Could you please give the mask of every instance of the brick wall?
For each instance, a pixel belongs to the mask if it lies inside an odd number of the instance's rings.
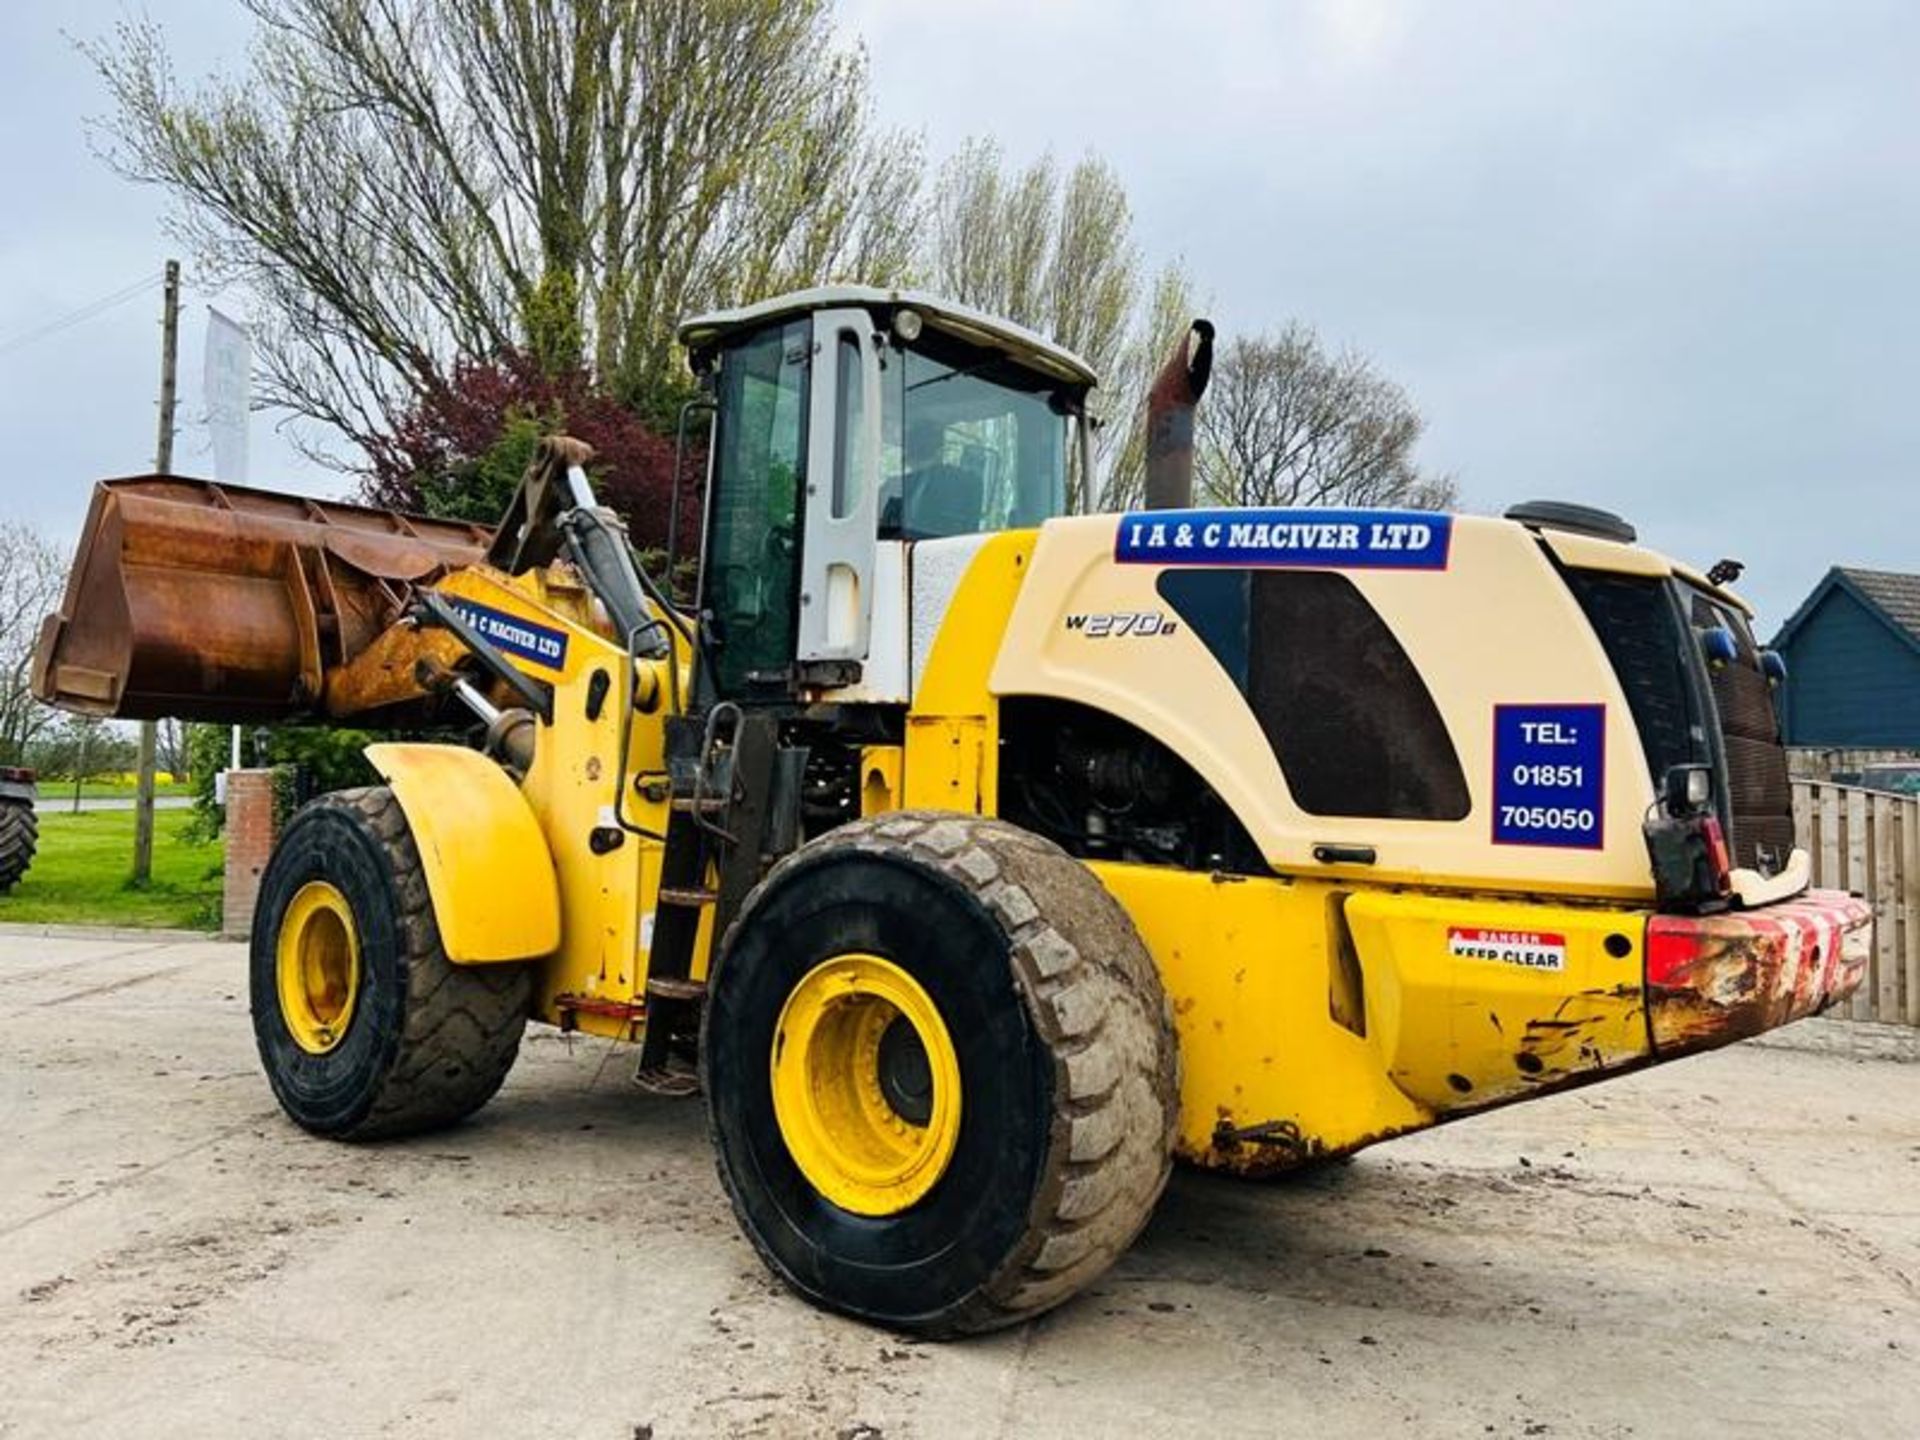
[[[266,768],[229,771],[226,782],[226,847],[223,918],[223,934],[230,938],[245,939],[249,934],[261,877],[275,842],[272,772]]]

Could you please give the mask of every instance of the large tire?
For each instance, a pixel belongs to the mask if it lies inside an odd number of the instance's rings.
[[[1047,841],[1003,822],[936,812],[902,812],[851,824],[813,842],[780,864],[753,893],[729,932],[711,978],[702,1047],[703,1078],[720,1175],[743,1229],[772,1270],[812,1303],[913,1334],[948,1336],[1019,1323],[1068,1298],[1106,1270],[1143,1227],[1169,1175],[1177,1104],[1177,1061],[1172,1023],[1156,967],[1128,917],[1086,867]],[[927,1190],[895,1213],[854,1212],[829,1199],[803,1169],[782,1127],[774,1045],[794,1046],[785,1026],[790,1000],[846,955],[878,957],[906,972],[937,1010],[956,1065],[959,1107],[951,1155]],[[862,1082],[881,1094],[886,1076]]]
[[[0,799],[0,895],[9,892],[31,866],[37,846],[37,819],[30,802]]]
[[[286,1113],[307,1130],[334,1138],[360,1140],[416,1133],[454,1124],[479,1108],[496,1093],[514,1062],[531,1003],[532,967],[519,964],[453,965],[444,952],[419,854],[400,805],[388,787],[372,787],[331,794],[303,808],[289,823],[264,872],[251,935],[251,1001],[257,1045],[271,1087]],[[280,962],[283,931],[300,895],[331,892],[350,911],[357,962],[354,997],[324,1052],[296,1039],[296,1028],[311,1028],[311,1005],[284,992]]]

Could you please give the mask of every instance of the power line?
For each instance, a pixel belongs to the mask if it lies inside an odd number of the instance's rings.
[[[156,271],[123,288],[88,303],[62,317],[0,342],[0,356],[7,355],[96,317],[147,292],[161,282],[162,275]]]

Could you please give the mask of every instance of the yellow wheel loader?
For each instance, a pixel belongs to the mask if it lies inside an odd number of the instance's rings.
[[[634,1045],[636,1080],[653,1095],[704,1095],[724,1189],[765,1263],[810,1301],[901,1330],[944,1336],[1017,1322],[1068,1298],[1107,1268],[1146,1222],[1174,1161],[1269,1176],[1447,1120],[1721,1044],[1829,1007],[1860,981],[1870,918],[1857,899],[1809,890],[1771,700],[1781,667],[1722,584],[1642,548],[1620,519],[1573,505],[1531,504],[1500,518],[1370,510],[1206,510],[1190,506],[1191,417],[1210,363],[1211,328],[1198,323],[1154,387],[1148,508],[1124,515],[1067,514],[1069,471],[1091,474],[1086,364],[1019,327],[922,294],[830,287],[692,320],[681,329],[711,417],[695,602],[677,607],[591,493],[584,446],[549,440],[497,530],[156,476],[101,485],[61,611],[46,622],[34,677],[42,698],[91,715],[473,723],[473,744],[374,744],[381,787],[324,797],[293,816],[263,877],[251,947],[253,1021],[268,1082],[297,1124],[340,1140],[404,1134],[459,1121],[497,1091],[529,1020]]]

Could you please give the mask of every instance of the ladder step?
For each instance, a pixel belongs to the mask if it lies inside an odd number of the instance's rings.
[[[693,1068],[676,1059],[662,1065],[641,1067],[634,1075],[634,1083],[640,1088],[661,1098],[687,1098],[697,1095],[700,1089],[698,1074]]]
[[[649,1000],[697,1003],[704,1000],[707,990],[705,982],[700,980],[663,976],[649,977],[645,985],[645,994]]]
[[[661,886],[658,892],[658,903],[691,908],[698,908],[712,904],[717,897],[717,891],[702,887],[683,887]]]

